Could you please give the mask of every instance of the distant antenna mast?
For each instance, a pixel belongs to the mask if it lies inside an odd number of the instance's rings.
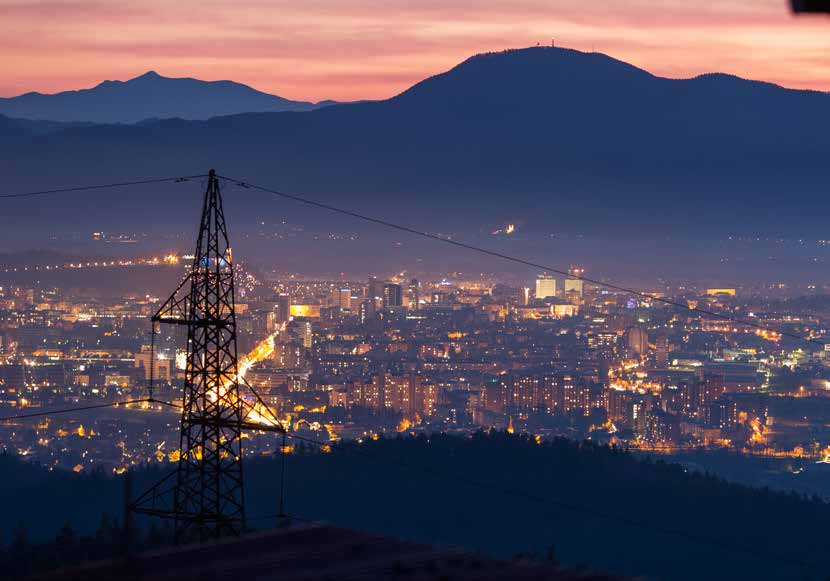
[[[552,48],[555,47],[555,39],[552,38],[551,41],[551,46]]]

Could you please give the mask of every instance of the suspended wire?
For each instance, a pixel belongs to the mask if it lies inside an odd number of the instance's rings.
[[[271,417],[271,421],[275,422],[277,427],[280,431],[284,432],[288,429],[279,418],[278,416],[264,400],[249,382],[243,377],[239,377],[245,385],[264,409],[267,410]],[[244,405],[248,403],[244,399],[240,398]]]
[[[140,399],[126,400],[103,404],[99,404],[54,410],[34,413],[20,414],[12,416],[0,417],[0,421],[8,421],[12,420],[54,415],[59,414],[75,412],[112,407],[129,404],[157,402],[157,401],[151,398],[144,398]],[[166,403],[164,402],[158,402],[159,403]]]
[[[690,306],[686,303],[658,296],[654,294],[572,273],[518,257],[509,255],[395,223],[303,197],[219,174],[219,178],[243,188],[257,190],[307,205],[348,216],[403,232],[452,245],[461,248],[548,272],[559,274],[567,277],[682,309],[693,313],[702,314],[748,327],[771,332],[780,336],[824,347],[826,342],[786,331],[779,331],[759,323],[717,311]],[[71,187],[20,193],[0,194],[0,199],[17,198],[100,189],[168,182],[183,182],[192,179],[205,178],[208,174],[198,174],[187,176],[179,176],[122,182]]]
[[[567,502],[521,490],[500,486],[499,484],[473,479],[458,473],[421,466],[415,466],[400,460],[373,457],[367,454],[362,454],[357,456],[382,465],[394,465],[404,469],[425,473],[435,478],[458,482],[465,485],[527,500],[541,504],[546,504],[573,512],[581,513],[666,535],[678,537],[729,552],[741,552],[755,556],[801,567],[818,566],[818,564],[793,557],[772,553],[767,550],[693,533],[679,529],[668,528],[641,520],[607,512],[585,505]],[[346,449],[287,432],[287,437],[321,447],[326,446],[331,450],[342,451]],[[266,515],[258,518],[274,518],[281,515]]]
[[[441,242],[465,249],[527,266],[544,271],[558,274],[595,285],[622,292],[696,313],[705,315],[761,330],[772,332],[780,336],[822,346],[827,343],[816,339],[785,331],[778,331],[756,322],[715,311],[690,306],[686,303],[658,296],[653,294],[579,275],[572,274],[566,271],[537,263],[528,260],[458,241],[431,233],[313,200],[294,194],[288,193],[243,181],[220,176],[239,187],[257,190],[307,205],[323,209],[418,236]]]
[[[285,517],[285,488],[286,466],[286,458],[287,454],[286,445],[286,440],[288,428],[281,422],[278,416],[262,398],[254,387],[250,385],[244,377],[240,378],[254,395],[258,402],[261,404],[271,417],[272,421],[275,421],[282,435],[280,471],[279,506],[278,504],[279,515]],[[240,401],[245,401],[240,398]]]
[[[826,344],[815,339],[783,331],[776,331],[758,323],[707,309],[693,308],[684,303],[654,295],[649,293],[571,273],[524,259],[454,240],[424,231],[312,200],[307,198],[224,176],[217,176],[240,187],[257,190],[297,202],[443,243],[564,276],[686,310],[762,330],[774,332],[781,336],[820,345]],[[500,493],[583,513],[668,535],[677,536],[722,549],[729,549],[805,567],[806,562],[792,558],[773,554],[750,547],[701,536],[685,531],[656,526],[650,523],[598,510],[591,507],[566,502],[469,478],[465,476],[423,467],[416,467],[403,462],[386,459],[385,463],[416,470],[441,478],[451,479],[467,485],[496,491]],[[0,199],[22,198],[46,195],[169,182],[175,183],[206,177],[206,174],[192,175],[60,188],[55,189],[7,194],[0,194]],[[146,398],[0,417],[0,422],[107,408],[140,403],[156,403],[180,409],[179,405],[153,398],[153,363],[151,360],[150,397]],[[279,514],[262,516],[257,518],[287,517],[284,509],[285,437],[323,447],[327,444],[291,433],[283,428],[282,433],[283,450]],[[258,400],[281,426],[281,422],[253,388],[248,385]],[[364,455],[367,459],[378,460]],[[338,450],[343,448],[329,447]]]
[[[4,194],[0,195],[0,199],[20,198],[72,192],[77,192],[91,190],[150,184],[170,182],[176,183],[183,182],[193,179],[205,177],[208,174],[198,174],[200,175],[179,176],[131,181],[112,183],[67,187],[47,190],[18,193]]]
[[[149,497],[154,499],[161,497],[174,489],[174,487],[170,487],[160,492],[158,490],[164,483],[172,478],[178,471],[178,467],[170,471],[162,478],[156,482],[135,498],[134,500],[128,498],[129,508],[130,511],[136,511],[139,507],[139,505]]]
[[[160,400],[156,398],[151,398],[147,400],[152,403],[157,403],[177,409],[182,409],[182,406],[178,404],[162,400]]]
[[[552,505],[569,511],[585,513],[601,518],[671,536],[675,536],[728,551],[738,551],[782,562],[790,565],[809,566],[813,564],[792,557],[770,554],[745,545],[725,545],[722,540],[693,534],[685,531],[663,527],[628,517],[598,510],[588,506],[572,503],[504,487],[497,484],[471,479],[465,476],[431,468],[417,467],[399,460],[375,458],[365,454],[360,456],[377,464],[391,464],[408,470],[419,470],[435,478],[456,481],[469,486],[481,488],[539,503]],[[345,449],[283,430],[281,436],[280,483],[278,513],[249,517],[245,520],[288,519],[313,523],[314,521],[296,516],[285,511],[286,437],[322,448],[326,446],[331,450],[344,451]],[[248,385],[249,389],[257,398],[276,421],[276,414],[260,397],[254,388]],[[181,409],[179,405],[169,402],[151,399],[150,401]],[[169,488],[164,492],[170,492],[174,488]],[[155,484],[154,489],[163,481]]]
[[[541,270],[558,274],[595,285],[745,326],[775,333],[780,336],[824,346],[825,342],[784,331],[777,331],[761,324],[720,312],[688,306],[688,304],[634,289],[575,274],[559,269],[427,232],[285,192],[224,176],[216,176],[243,188],[257,190],[297,202],[443,243]],[[487,489],[541,503],[549,504],[568,510],[580,512],[669,535],[683,537],[690,540],[722,549],[730,549],[801,566],[808,565],[805,561],[761,551],[751,547],[700,536],[685,531],[661,527],[642,521],[602,511],[586,506],[561,501],[469,478],[464,476],[422,467],[416,467],[399,461],[393,462],[386,459],[385,463],[391,463],[405,468],[419,470],[437,477],[452,479],[471,486]],[[46,195],[169,182],[177,183],[206,177],[206,174],[191,175],[59,188],[55,189],[7,194],[0,194],[0,199],[22,198]],[[180,409],[180,405],[156,399],[146,398],[0,417],[0,422],[113,407],[130,404],[145,403],[156,403]],[[283,443],[286,437],[322,447],[327,444],[282,430]],[[258,518],[285,517],[281,490],[280,513]],[[251,390],[281,426],[276,416],[253,389]],[[337,446],[330,449],[341,450]]]

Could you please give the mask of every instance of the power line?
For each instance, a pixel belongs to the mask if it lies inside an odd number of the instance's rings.
[[[172,182],[177,183],[187,181],[191,179],[201,178],[206,176],[206,174],[183,176],[178,176],[112,183],[68,187],[46,190],[17,193],[5,194],[0,195],[0,199],[20,198],[63,193],[76,192],[91,190],[113,188],[138,185],[144,185],[157,183]]]
[[[573,274],[563,270],[484,248],[395,223],[303,197],[225,176],[217,176],[238,186],[248,189],[255,189],[304,204],[359,219],[365,221],[487,255],[527,266],[544,271],[554,273],[675,307],[695,313],[709,316],[760,330],[773,332],[780,336],[825,347],[826,342],[785,331],[778,331],[756,322],[715,311],[688,306],[688,304],[616,284]],[[180,182],[206,177],[206,173],[187,176],[178,176],[102,184],[69,187],[47,190],[7,194],[0,194],[0,199],[20,198],[53,194],[169,182]]]
[[[438,478],[451,479],[466,485],[486,489],[536,502],[553,505],[571,511],[585,513],[608,520],[613,520],[628,525],[646,529],[663,534],[683,537],[696,542],[713,546],[723,550],[729,549],[722,541],[679,530],[656,526],[650,523],[602,511],[586,506],[562,501],[469,478],[459,474],[454,474],[424,467],[416,467],[408,463],[386,459],[382,461],[363,454],[363,458],[383,464],[392,464],[405,469],[418,470]],[[178,408],[176,404],[150,398],[139,399],[76,407],[50,411],[2,417],[0,422],[5,421],[84,411],[137,403],[158,403]],[[810,563],[785,556],[772,555],[765,551],[759,551],[749,546],[732,544],[731,549],[795,565],[804,566]],[[327,446],[332,450],[344,451],[344,449],[291,433],[283,430],[283,436],[321,447]],[[282,512],[277,515],[265,515],[256,517],[252,520],[281,517],[298,518]],[[273,414],[269,406],[265,407]]]
[[[182,406],[181,405],[166,401],[150,397],[147,401],[154,403],[158,403],[167,406],[177,409],[181,410]]]
[[[127,400],[103,404],[99,404],[54,410],[49,411],[25,414],[21,414],[12,416],[0,417],[0,422],[13,420],[22,419],[60,414],[112,407],[116,407],[120,405],[140,403],[156,402],[157,400],[146,398],[141,399]],[[160,403],[166,402],[157,402]]]
[[[626,287],[585,277],[509,255],[468,244],[384,220],[261,186],[223,177],[241,187],[255,189],[298,202],[426,238],[446,243],[483,254],[565,276],[687,310],[763,330],[771,330],[762,325],[719,312],[695,308],[683,303]],[[620,515],[609,513],[586,506],[565,502],[515,489],[506,488],[497,484],[472,479],[457,473],[442,472],[425,467],[417,467],[401,462],[387,462],[439,477],[451,479],[467,485],[496,491],[505,494],[588,514],[669,535],[678,536],[720,548],[740,551],[803,566],[806,562],[786,557],[773,555],[755,548],[732,543],[726,545],[721,541],[687,532],[662,527]],[[205,176],[201,175],[174,177],[82,186],[0,195],[2,199],[18,198],[110,188],[168,182],[180,182]],[[175,404],[147,398],[3,417],[0,421],[6,421],[98,409],[130,404],[156,402],[173,407],[180,407]],[[824,345],[821,341],[786,332],[776,332],[780,335],[807,342]],[[289,437],[319,446],[328,445],[283,431],[283,437]]]
[[[784,331],[777,331],[761,324],[720,312],[690,306],[685,303],[662,297],[649,293],[571,273],[524,259],[455,240],[381,219],[313,200],[307,198],[224,176],[219,176],[238,186],[248,189],[255,189],[307,205],[323,209],[422,237],[441,242],[465,249],[527,266],[544,271],[559,274],[571,278],[683,309],[695,313],[709,316],[765,331],[773,332],[781,336],[822,346],[827,343],[816,339]]]

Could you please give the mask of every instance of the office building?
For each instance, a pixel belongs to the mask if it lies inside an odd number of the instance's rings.
[[[556,280],[554,277],[547,275],[541,275],[536,279],[535,294],[535,298],[541,300],[551,297],[555,297],[557,287]]]

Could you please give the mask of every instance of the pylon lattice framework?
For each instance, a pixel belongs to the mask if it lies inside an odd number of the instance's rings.
[[[136,512],[174,519],[175,541],[201,540],[241,534],[245,527],[242,455],[243,406],[239,391],[233,260],[227,234],[219,183],[215,173],[211,169],[205,194],[195,255],[189,274],[153,317],[153,325],[157,322],[187,326],[187,354],[183,392],[179,457],[171,507],[163,497],[170,491],[158,492],[159,483],[132,505]]]

